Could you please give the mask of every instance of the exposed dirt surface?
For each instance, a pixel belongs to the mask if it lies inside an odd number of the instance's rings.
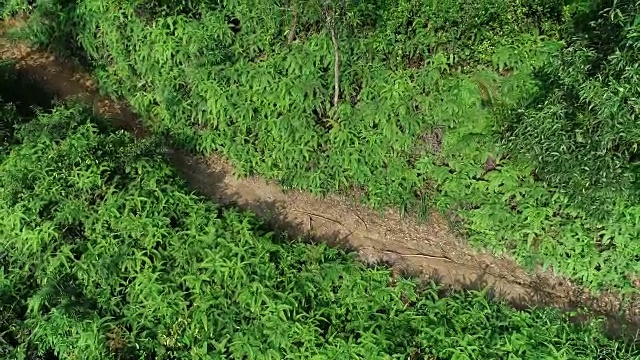
[[[232,168],[225,160],[215,156],[203,158],[175,149],[169,149],[167,155],[172,164],[179,170],[195,190],[221,204],[232,204],[256,213],[277,229],[293,235],[346,247],[355,251],[363,261],[370,264],[381,262],[391,265],[394,271],[434,278],[441,283],[458,288],[480,289],[489,286],[495,296],[508,301],[517,307],[537,306],[541,305],[573,310],[582,305],[609,318],[608,323],[614,331],[625,322],[634,333],[640,323],[640,306],[626,306],[623,312],[619,298],[613,294],[603,294],[596,297],[563,279],[541,272],[534,274],[527,273],[512,260],[474,251],[467,243],[453,234],[439,214],[431,214],[427,222],[423,223],[400,217],[397,212],[389,210],[383,216],[351,201],[337,196],[317,197],[301,191],[284,191],[278,185],[257,177],[237,178]],[[73,97],[93,106],[96,114],[109,119],[117,126],[124,128],[139,136],[146,136],[147,132],[135,114],[124,103],[99,95],[94,81],[88,73],[48,53],[32,49],[24,43],[11,41],[1,37],[4,29],[15,24],[5,23],[0,25],[0,58],[15,61],[18,71],[36,81],[53,96],[61,100]]]

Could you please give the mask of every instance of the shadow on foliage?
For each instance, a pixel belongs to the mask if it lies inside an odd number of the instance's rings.
[[[589,75],[593,76],[597,75],[605,64],[609,56],[615,52],[624,38],[624,25],[618,22],[610,21],[602,15],[614,7],[624,8],[632,6],[632,0],[625,0],[617,2],[598,0],[588,11],[584,11],[579,13],[573,17],[571,36],[578,37],[584,39],[589,49],[593,50],[596,55],[588,70]]]
[[[50,49],[55,53],[74,59],[80,65],[88,70],[94,70],[95,67],[79,40],[83,26],[82,21],[84,16],[78,9],[78,0],[56,0],[37,7],[37,11],[39,18],[38,22],[30,25],[30,29],[28,29],[28,34],[31,41],[40,46]]]
[[[182,1],[164,0],[151,0],[139,3],[135,7],[136,15],[150,22],[160,17],[173,16],[184,16],[193,20],[200,20],[202,17],[202,13],[201,8],[208,8],[214,10],[220,10],[225,6],[216,1],[204,1],[186,0]]]
[[[53,106],[54,95],[47,92],[37,83],[37,80],[31,78],[27,75],[15,69],[15,63],[7,61],[0,61],[0,100],[4,103],[10,103],[14,105],[19,115],[29,120],[36,115],[36,109],[50,110]]]
[[[14,63],[6,61],[0,61],[0,106],[2,110],[0,122],[0,150],[15,143],[15,136],[16,126],[27,122],[35,116],[37,111],[47,111],[51,109],[53,105],[53,96],[45,91],[32,79],[23,73],[16,71]]]
[[[631,103],[634,96],[633,80],[627,70],[634,67],[632,53],[625,46],[627,27],[634,17],[638,7],[634,0],[612,1],[585,1],[582,7],[565,26],[563,38],[569,48],[534,73],[534,78],[538,85],[538,91],[524,102],[508,110],[505,117],[503,137],[513,152],[518,153],[526,160],[536,164],[535,178],[569,194],[572,202],[596,218],[610,217],[616,198],[611,193],[635,201],[640,200],[640,175],[637,164],[640,154],[636,149],[637,137],[633,120],[634,109]],[[627,89],[624,94],[619,89]]]
[[[558,306],[558,299],[549,297],[548,283],[541,279],[532,283],[528,284],[526,292],[514,298],[510,293],[496,289],[491,281],[486,280],[492,275],[486,270],[474,279],[466,279],[451,286],[443,286],[440,293],[440,297],[447,297],[453,292],[462,289],[466,291],[486,292],[487,299],[501,303],[506,303],[511,307],[520,311],[525,311],[538,308],[549,308],[558,309],[567,316],[570,322],[576,325],[585,325],[595,318],[603,318],[602,329],[609,338],[616,339],[622,339],[634,344],[638,344],[638,335],[640,331],[640,319],[636,318],[630,319],[623,315],[618,315],[619,308],[613,305],[606,310],[595,310],[591,308],[603,304],[588,304],[571,301],[567,302],[562,306]],[[421,275],[409,270],[404,270],[401,275],[411,278],[426,278],[438,284],[443,284],[443,275],[436,271]],[[393,267],[398,265],[386,262],[386,266]],[[579,298],[579,294],[575,294],[575,298]]]

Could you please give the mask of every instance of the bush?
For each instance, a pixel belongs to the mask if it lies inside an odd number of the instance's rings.
[[[609,216],[622,199],[635,204],[640,203],[639,160],[640,129],[637,124],[640,107],[640,39],[640,3],[630,1],[597,1],[575,11],[574,24],[565,34],[566,49],[538,71],[538,91],[518,105],[514,111],[507,136],[514,149],[527,158],[535,161],[537,175],[553,186],[572,195],[571,199],[593,214],[602,217]]]

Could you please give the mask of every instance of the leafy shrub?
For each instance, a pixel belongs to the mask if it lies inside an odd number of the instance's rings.
[[[597,1],[584,8],[580,8],[574,18],[575,24],[565,37],[567,46],[562,53],[549,59],[549,63],[540,68],[538,76],[538,91],[517,106],[507,134],[516,151],[535,161],[537,175],[555,187],[572,194],[572,201],[578,202],[595,215],[609,215],[621,198],[636,204],[640,202],[639,167],[640,153],[637,148],[640,141],[640,129],[637,125],[640,103],[640,3],[629,1]]]
[[[176,359],[211,358],[355,358],[378,359],[424,357],[460,359],[482,358],[625,359],[640,358],[635,347],[603,337],[596,322],[586,327],[571,326],[565,317],[552,310],[516,311],[477,292],[448,292],[433,284],[421,287],[411,280],[391,280],[389,269],[365,267],[337,249],[275,239],[252,215],[218,207],[191,194],[157,152],[153,140],[135,141],[130,135],[90,121],[88,111],[77,108],[59,108],[23,126],[19,132],[20,143],[0,165],[0,350],[5,356],[20,359],[45,357],[96,359],[133,358]]]

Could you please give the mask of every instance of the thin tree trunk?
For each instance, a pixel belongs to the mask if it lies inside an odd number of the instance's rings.
[[[334,93],[333,104],[336,109],[339,101],[340,91],[340,72],[339,68],[340,64],[339,48],[335,30],[335,26],[332,26],[331,31],[331,35],[333,44],[334,52]]]
[[[297,0],[292,0],[292,21],[290,29],[288,36],[288,43],[290,44],[295,40],[296,34],[296,28],[298,20],[298,9]]]
[[[336,13],[330,14],[329,9],[329,0],[324,0],[324,9],[326,20],[327,25],[330,31],[332,41],[333,45],[334,55],[334,91],[333,104],[334,108],[337,108],[339,102],[340,94],[340,71],[339,69],[340,63],[339,46],[335,26],[335,21]]]

